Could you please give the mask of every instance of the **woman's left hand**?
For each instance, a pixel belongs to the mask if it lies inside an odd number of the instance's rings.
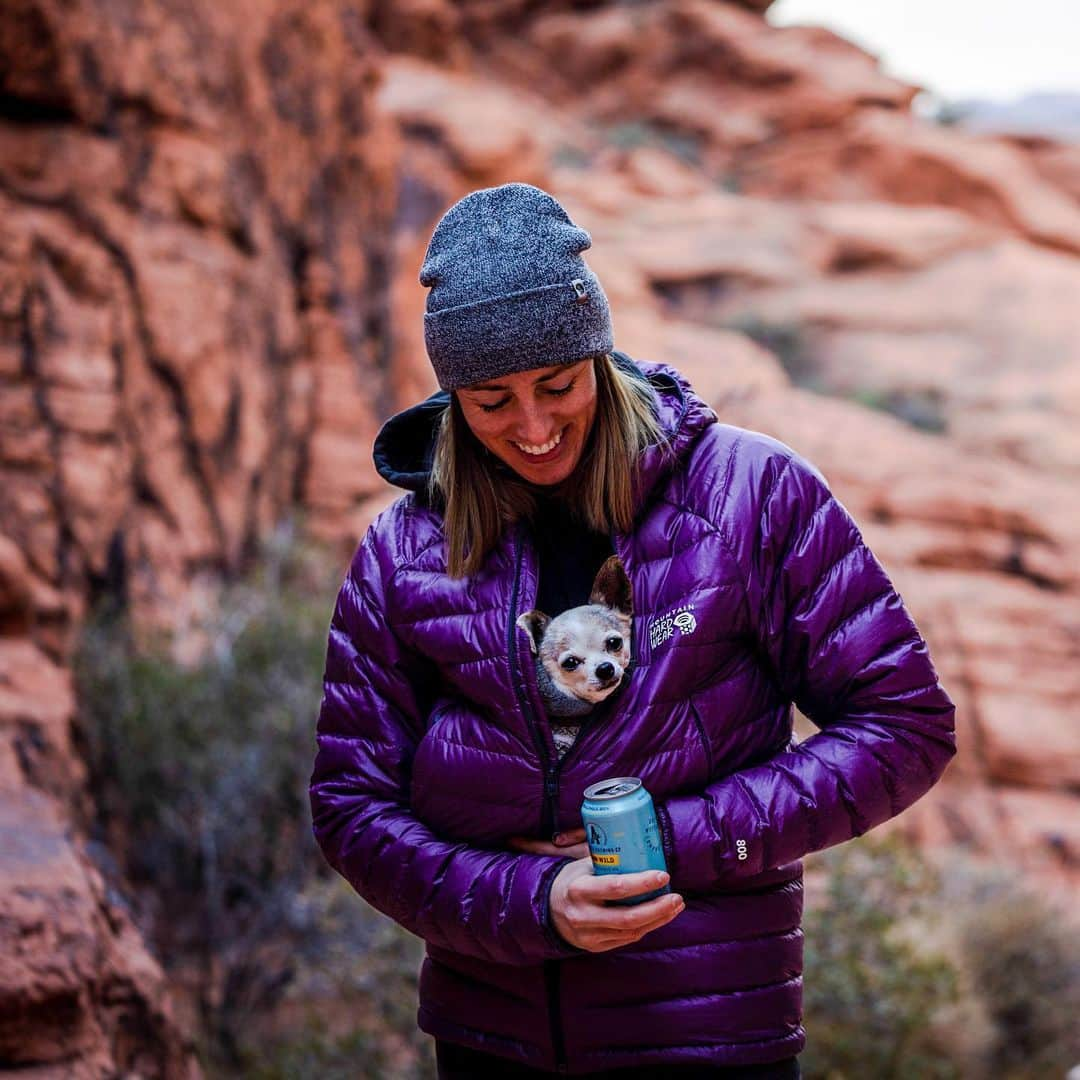
[[[575,859],[588,857],[590,853],[586,842],[584,827],[565,831],[556,835],[553,842],[538,840],[517,836],[509,838],[508,843],[512,849],[527,853],[552,856],[565,856]]]

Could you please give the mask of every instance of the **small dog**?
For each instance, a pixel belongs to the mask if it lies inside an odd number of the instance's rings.
[[[618,556],[611,556],[605,561],[594,580],[588,604],[569,609],[553,618],[535,609],[520,615],[515,624],[528,632],[532,651],[535,657],[539,690],[550,717],[582,717],[619,687],[629,662],[631,650],[632,602],[630,582]],[[576,736],[580,720],[552,726],[560,758]]]

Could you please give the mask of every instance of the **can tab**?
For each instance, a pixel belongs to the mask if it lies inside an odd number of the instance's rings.
[[[583,303],[589,300],[588,292],[585,284],[582,279],[574,279],[571,284],[575,292],[578,303]]]

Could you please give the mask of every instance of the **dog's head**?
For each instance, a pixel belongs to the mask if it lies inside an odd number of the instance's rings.
[[[535,609],[518,617],[517,624],[529,633],[531,647],[553,684],[563,692],[581,701],[596,704],[608,696],[620,683],[630,659],[632,607],[630,582],[618,557],[614,555],[605,561],[594,581],[588,604],[570,609],[553,618]]]

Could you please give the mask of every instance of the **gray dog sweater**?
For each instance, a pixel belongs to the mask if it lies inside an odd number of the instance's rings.
[[[534,368],[570,363],[612,351],[613,337],[608,300],[596,276],[585,264],[580,253],[591,246],[591,236],[572,222],[563,207],[549,194],[527,183],[512,183],[474,191],[450,207],[436,225],[420,273],[420,283],[429,288],[424,319],[425,345],[440,387],[447,391]]]

